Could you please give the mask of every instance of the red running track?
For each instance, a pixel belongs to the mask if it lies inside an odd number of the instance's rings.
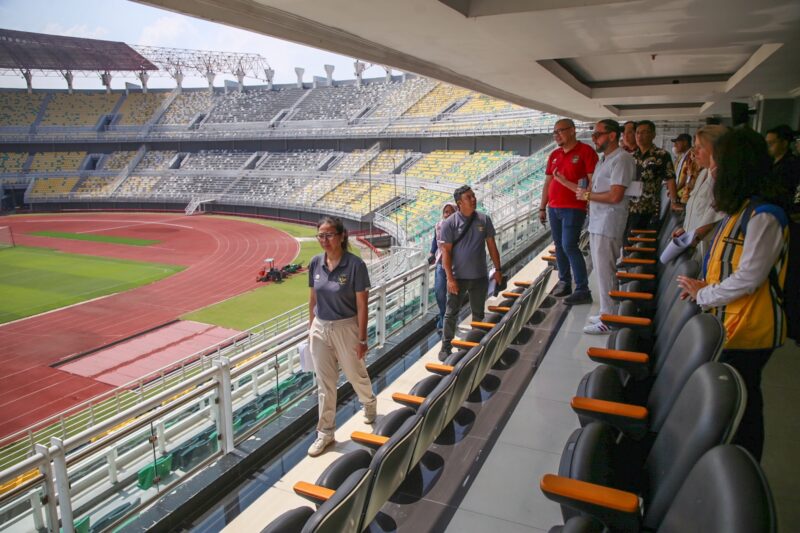
[[[65,372],[49,366],[69,357],[137,334],[175,319],[182,315],[255,288],[255,274],[267,257],[274,257],[278,266],[291,262],[299,252],[299,243],[284,232],[249,222],[205,216],[187,217],[174,214],[110,213],[7,217],[2,224],[11,226],[18,245],[47,247],[73,253],[182,265],[185,270],[155,283],[0,326],[0,437],[11,434],[113,388],[98,381]],[[159,244],[144,247],[33,236],[27,233],[44,230],[77,233],[88,233],[157,240]]]

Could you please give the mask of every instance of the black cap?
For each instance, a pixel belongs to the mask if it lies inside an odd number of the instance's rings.
[[[686,141],[690,146],[692,143],[692,137],[688,134],[684,133],[680,133],[676,138],[671,139],[671,142],[684,141]]]

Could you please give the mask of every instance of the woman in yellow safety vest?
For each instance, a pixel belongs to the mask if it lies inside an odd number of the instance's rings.
[[[703,279],[677,278],[683,291],[682,298],[691,297],[705,310],[719,317],[726,329],[726,340],[720,360],[736,368],[746,383],[748,398],[744,414],[734,441],[747,449],[760,461],[763,448],[763,403],[760,385],[762,370],[775,348],[783,344],[786,336],[785,316],[783,310],[783,290],[786,274],[788,242],[788,218],[782,209],[773,203],[776,187],[771,176],[770,163],[765,141],[750,128],[736,128],[720,138],[712,152],[717,171],[713,192],[715,208],[726,215],[717,228],[711,247],[705,258]]]

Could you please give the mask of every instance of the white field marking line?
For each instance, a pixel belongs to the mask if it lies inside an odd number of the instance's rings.
[[[118,294],[125,291],[117,290],[108,294],[99,296],[91,299],[60,307],[22,318],[13,321],[0,324],[0,328],[17,322],[49,314],[54,312],[89,303]],[[144,276],[128,282],[121,282],[105,287],[115,288],[128,283],[136,283],[151,277],[149,276]],[[80,296],[92,293],[93,292],[97,292],[97,289],[89,291],[86,291],[74,294],[74,296]],[[163,268],[158,268],[163,273],[169,271],[169,269]],[[140,289],[141,285],[126,290]],[[34,309],[36,307],[30,307],[26,310]],[[24,308],[21,312],[27,312]],[[161,281],[162,278],[155,281]]]
[[[149,221],[145,222],[141,221],[125,220],[113,220],[103,219],[103,222],[114,222],[127,224],[122,226],[117,226],[80,232],[75,232],[78,234],[89,233],[101,231],[105,231],[117,229],[121,229],[141,225],[159,225],[172,226],[187,229],[197,229],[195,227],[160,221]],[[64,223],[75,222],[88,222],[97,223],[98,219],[49,219],[47,220],[34,220],[24,222],[26,223],[47,223],[60,222]],[[181,218],[174,218],[166,220],[178,220]]]

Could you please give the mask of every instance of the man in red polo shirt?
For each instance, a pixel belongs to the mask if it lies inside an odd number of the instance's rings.
[[[554,126],[553,135],[558,148],[551,153],[548,160],[539,213],[540,222],[544,223],[550,218],[551,232],[556,251],[559,281],[552,294],[558,297],[566,296],[564,303],[568,305],[587,304],[593,302],[588,286],[588,277],[584,258],[579,248],[578,240],[586,217],[587,202],[575,199],[579,179],[585,178],[590,181],[598,159],[596,151],[589,146],[577,140],[574,122],[570,119],[560,119]],[[574,274],[575,292],[572,291],[572,278]],[[583,188],[589,189],[588,185]]]

